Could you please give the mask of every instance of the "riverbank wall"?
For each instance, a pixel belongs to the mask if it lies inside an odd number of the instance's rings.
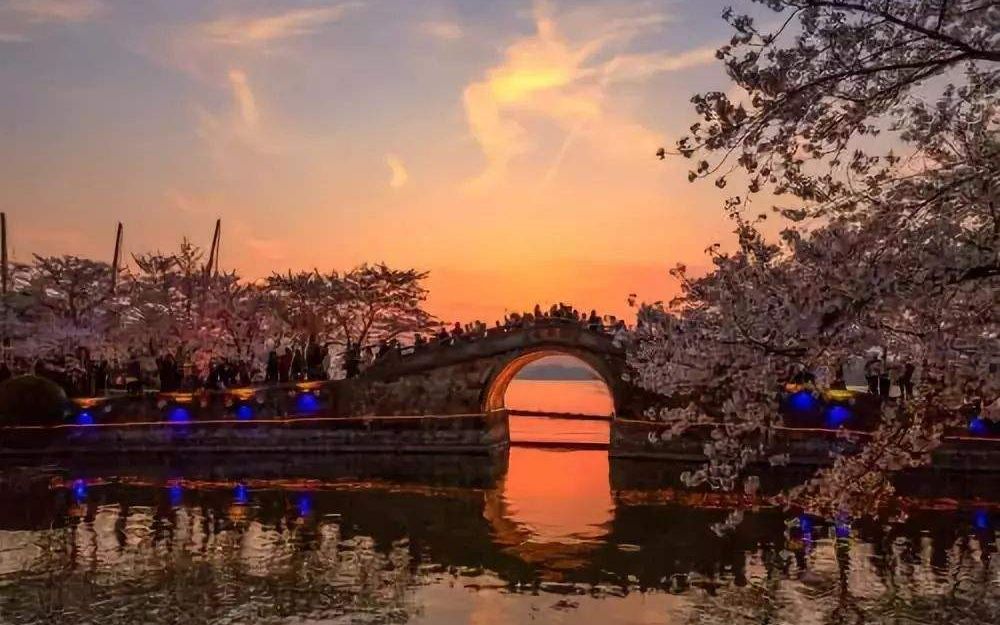
[[[506,412],[446,414],[367,414],[361,409],[372,389],[350,381],[311,382],[268,387],[192,393],[152,393],[75,400],[68,405],[62,422],[39,425],[9,424],[0,427],[0,456],[123,453],[207,452],[216,453],[327,453],[359,452],[488,454],[508,445],[509,437]]]
[[[616,419],[611,424],[610,456],[617,458],[656,460],[677,463],[701,464],[706,461],[705,446],[712,443],[710,424],[691,427],[681,435],[671,436],[669,424],[652,421]],[[835,457],[852,454],[864,447],[872,435],[870,431],[863,431],[818,427],[775,427],[769,440],[747,441],[752,444],[759,442],[769,456],[758,460],[761,465],[816,467],[830,465]],[[944,435],[942,444],[931,453],[931,466],[935,469],[968,472],[1000,472],[1000,437],[992,435],[976,435],[955,430]]]

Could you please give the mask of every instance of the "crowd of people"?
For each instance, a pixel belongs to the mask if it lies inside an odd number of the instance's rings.
[[[913,399],[915,366],[909,359],[899,363],[889,364],[884,356],[873,355],[865,362],[864,372],[869,394],[884,399],[889,399],[893,385],[898,387],[900,400]]]
[[[479,320],[464,325],[456,322],[450,329],[442,325],[434,335],[427,337],[419,334],[415,340],[415,346],[424,346],[435,342],[451,344],[457,341],[467,341],[520,329],[529,328],[540,325],[566,323],[579,325],[591,331],[612,334],[625,333],[627,329],[626,323],[612,315],[599,315],[596,310],[591,310],[588,315],[564,303],[554,304],[546,311],[536,304],[532,311],[521,313],[514,312],[507,314],[502,321],[497,320],[492,327]]]
[[[344,366],[346,377],[354,377],[376,362],[384,359],[441,347],[476,341],[485,338],[504,334],[512,331],[546,325],[563,324],[574,324],[592,331],[623,339],[628,330],[626,323],[612,315],[599,315],[595,309],[586,314],[564,303],[558,303],[545,310],[536,304],[533,310],[522,313],[515,312],[506,314],[503,320],[497,320],[492,327],[480,320],[469,323],[454,322],[450,327],[442,323],[435,332],[415,334],[411,345],[404,345],[397,340],[382,341],[376,345],[363,348],[349,347],[345,353]]]
[[[329,379],[336,369],[336,350],[311,335],[304,345],[287,340],[280,343],[270,340],[266,343],[263,361],[216,356],[199,368],[191,359],[167,351],[156,356],[133,351],[123,358],[91,359],[85,350],[64,358],[39,360],[32,365],[12,366],[0,361],[0,382],[20,373],[31,373],[54,381],[71,397],[103,396],[110,392],[139,393],[146,389],[154,389],[164,392],[192,391],[201,389],[216,390],[251,386],[260,383],[270,384]]]
[[[864,360],[863,373],[868,394],[883,400],[893,398],[892,391],[893,385],[899,389],[898,398],[903,401],[914,399],[914,378],[917,367],[908,359],[896,362],[889,361],[884,354],[872,354]],[[824,381],[829,383],[829,388],[836,390],[848,390],[848,384],[845,363],[832,372],[822,367],[819,372]],[[802,368],[791,376],[791,382],[797,385],[817,383],[817,373]],[[832,380],[822,376],[823,372],[832,374]],[[861,360],[850,359],[860,366]],[[855,370],[854,377],[859,373]]]

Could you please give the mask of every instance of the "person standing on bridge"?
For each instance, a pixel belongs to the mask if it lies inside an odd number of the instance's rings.
[[[602,328],[602,322],[600,316],[598,316],[595,309],[592,309],[588,318],[587,323],[589,330],[596,332],[600,331]]]
[[[869,394],[877,396],[879,392],[879,375],[881,371],[881,362],[878,355],[874,355],[865,362],[864,372]]]
[[[279,363],[277,351],[272,347],[268,352],[265,370],[265,382],[269,384],[277,383],[278,379]]]
[[[904,401],[913,399],[913,378],[915,371],[915,366],[910,359],[904,360],[902,371],[897,380],[900,391],[900,399]]]
[[[346,378],[354,378],[358,376],[360,372],[360,354],[357,346],[352,343],[348,342],[344,352],[343,361],[344,372]]]

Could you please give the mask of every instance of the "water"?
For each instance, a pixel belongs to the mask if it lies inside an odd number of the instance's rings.
[[[611,415],[614,409],[611,397],[604,383],[596,380],[563,381],[515,379],[509,385],[505,398],[505,405],[511,409],[543,411],[584,415]],[[610,435],[608,422],[512,416],[510,420],[510,433],[512,442],[571,443],[608,443]]]
[[[496,459],[387,457],[212,459],[145,459],[52,467],[39,479],[37,469],[9,479],[0,492],[0,624],[249,623],[393,623],[456,624],[601,623],[840,624],[1000,623],[1000,582],[994,529],[1000,506],[987,501],[912,500],[906,522],[824,522],[765,507],[747,507],[745,520],[734,533],[718,536],[710,528],[734,506],[748,505],[737,497],[685,493],[658,477],[659,463],[610,461],[604,451],[567,451],[518,447]]]

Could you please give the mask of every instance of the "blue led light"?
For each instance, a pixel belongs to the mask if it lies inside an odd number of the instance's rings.
[[[844,406],[835,404],[828,407],[825,416],[825,422],[828,427],[836,429],[842,426],[851,419],[852,415],[850,409]]]
[[[175,423],[182,423],[190,420],[190,413],[188,409],[180,406],[176,406],[171,408],[168,414],[168,421]]]
[[[93,416],[89,412],[85,411],[79,413],[76,418],[76,425],[92,425],[94,422]]]
[[[305,517],[310,515],[312,511],[312,504],[311,497],[307,494],[303,494],[298,497],[297,503],[298,515],[301,517]]]
[[[968,428],[970,432],[976,435],[984,435],[989,433],[989,426],[986,420],[985,420],[980,417],[976,417],[970,421]]]
[[[977,509],[974,514],[973,521],[975,528],[981,530],[986,530],[990,528],[990,521],[988,511],[981,509]]]
[[[183,497],[183,489],[181,485],[175,482],[170,485],[168,489],[169,500],[171,507],[178,507],[181,505]]]
[[[309,392],[305,392],[299,394],[296,400],[296,409],[298,413],[306,414],[315,412],[319,410],[319,402],[316,396]]]
[[[805,515],[800,515],[798,518],[800,530],[803,536],[807,537],[811,536],[813,527],[811,518]]]
[[[248,503],[249,499],[249,492],[246,486],[240,483],[241,484],[237,484],[234,490],[234,500],[236,504],[244,505]]]
[[[817,407],[818,403],[816,398],[811,392],[804,390],[792,394],[789,398],[789,405],[794,409],[798,411],[810,411]]]
[[[78,479],[73,482],[72,489],[74,499],[77,503],[81,503],[87,499],[87,485],[82,479]]]
[[[850,537],[851,532],[851,528],[849,522],[840,521],[835,522],[835,533],[836,537],[841,539]]]
[[[240,420],[249,420],[253,418],[253,409],[250,405],[244,404],[239,405],[235,412],[236,417]]]

